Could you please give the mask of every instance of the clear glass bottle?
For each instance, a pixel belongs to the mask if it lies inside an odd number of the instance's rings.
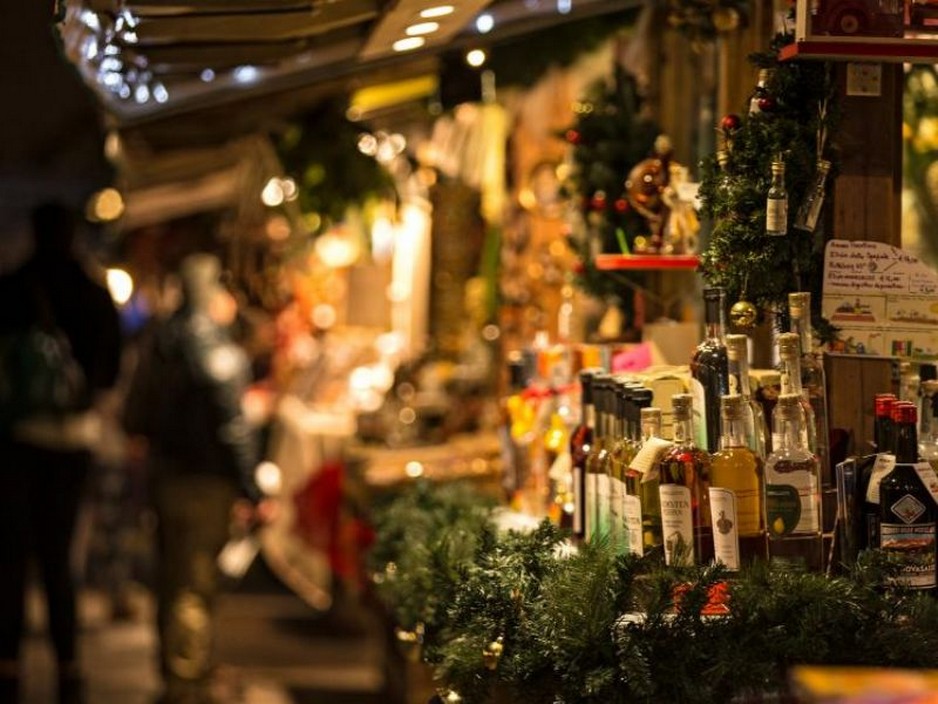
[[[658,476],[653,472],[643,474],[639,483],[643,547],[645,553],[662,545],[662,524]],[[661,437],[661,428],[662,420],[661,409],[649,406],[640,409],[641,440],[642,449],[652,439]],[[646,402],[651,403],[651,391]]]
[[[756,393],[757,402],[762,410],[762,414],[766,427],[766,452],[767,456],[773,450],[772,441],[773,436],[772,417],[778,398],[781,393],[781,374],[775,370],[763,370],[760,374],[759,383]]]
[[[783,236],[787,234],[788,228],[788,196],[785,184],[785,163],[780,160],[776,160],[771,163],[771,182],[766,201],[766,234],[770,236]]]
[[[772,74],[771,69],[761,68],[758,72],[756,85],[749,102],[749,116],[761,114],[763,111],[762,106],[763,102],[769,95],[768,84]]]
[[[593,375],[592,388],[596,419],[596,426],[592,444],[586,460],[586,539],[592,541],[605,532],[602,520],[605,511],[601,510],[604,496],[608,497],[608,487],[603,474],[603,461],[608,450],[609,434],[607,408],[607,385],[612,381],[608,374],[602,373]]]
[[[549,496],[548,516],[553,523],[564,529],[572,530],[574,494],[571,456],[569,449],[570,430],[567,425],[569,409],[565,407],[561,396],[553,398],[553,408],[543,442],[546,460]]]
[[[819,159],[816,164],[815,179],[811,188],[807,193],[803,202],[796,215],[794,226],[799,229],[814,233],[825,200],[826,182],[831,166],[831,162],[824,159]]]
[[[938,411],[938,380],[927,380],[922,383],[922,396],[919,444],[919,455],[921,460],[928,461],[932,468],[938,471]]]
[[[807,292],[794,292],[789,294],[789,312],[791,320],[791,332],[799,335],[801,356],[801,379],[802,391],[813,412],[814,431],[809,430],[809,436],[814,434],[816,445],[810,449],[818,456],[821,467],[821,476],[825,486],[833,485],[833,469],[830,462],[830,445],[826,376],[822,357],[814,352],[811,318],[811,294]]]
[[[896,586],[933,593],[936,589],[936,504],[916,470],[918,460],[917,425],[917,411],[914,405],[897,404],[893,409],[893,420],[896,431],[896,463],[892,471],[883,478],[880,485],[880,546],[887,559],[899,569],[892,582]]]
[[[642,522],[641,491],[642,474],[630,466],[641,445],[641,431],[639,417],[642,408],[650,407],[652,399],[652,392],[638,384],[627,386],[624,391],[626,428],[626,438],[621,456],[617,457],[618,466],[617,470],[622,479],[621,505],[619,510],[622,522],[622,533],[626,538],[626,550],[633,555],[642,556],[644,552],[644,542]]]
[[[721,288],[706,288],[703,293],[705,311],[705,338],[697,347],[690,363],[691,379],[690,383],[695,416],[694,423],[697,447],[713,452],[719,447],[720,429],[720,397],[730,392],[727,353],[724,339],[725,333],[725,291]]]
[[[694,444],[692,397],[686,393],[672,396],[674,446],[659,461],[658,478],[663,540],[666,565],[706,565],[713,561],[714,553],[709,491],[710,485],[710,455]]]
[[[727,350],[730,390],[730,394],[738,393],[745,399],[744,408],[748,446],[763,460],[766,456],[766,440],[767,430],[762,406],[752,398],[749,374],[748,349],[748,336],[741,334],[727,334],[725,338]]]
[[[807,445],[812,452],[817,453],[818,445],[816,434],[817,425],[814,416],[814,411],[804,392],[802,384],[801,361],[801,345],[799,333],[783,333],[778,336],[779,370],[781,377],[781,394],[796,394],[802,398],[802,407],[804,414],[802,427]],[[778,441],[778,433],[779,427],[775,417],[778,410],[777,404],[774,410],[772,423],[773,431],[772,443],[774,448]]]
[[[820,466],[817,457],[805,446],[800,425],[803,417],[799,395],[781,395],[777,406],[778,434],[779,443],[767,459],[765,467],[765,503],[769,558],[772,564],[787,569],[802,571],[822,572],[824,567],[822,543],[821,496]]]
[[[574,502],[572,531],[575,538],[581,540],[585,538],[586,474],[586,460],[591,450],[596,424],[596,416],[593,398],[593,376],[603,371],[593,368],[583,369],[579,374],[581,394],[581,421],[570,437],[570,448],[573,471],[573,486]]]
[[[742,396],[726,395],[721,398],[721,406],[723,425],[720,450],[712,456],[710,476],[710,502],[715,558],[733,571],[758,559],[765,560],[767,553],[764,502],[764,481],[762,460],[746,446]]]

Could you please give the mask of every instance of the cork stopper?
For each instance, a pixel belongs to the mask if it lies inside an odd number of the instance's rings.
[[[737,394],[725,395],[721,396],[721,415],[724,420],[741,420],[743,417],[743,397]]]
[[[748,336],[744,334],[727,334],[725,337],[725,342],[728,358],[732,360],[746,359],[748,356]]]
[[[671,397],[673,417],[675,421],[691,419],[692,414],[692,396],[689,394],[676,394]]]
[[[783,358],[800,355],[800,336],[796,333],[783,333],[778,336],[778,346],[779,356]]]
[[[640,409],[640,421],[644,424],[647,422],[653,422],[658,421],[660,424],[662,413],[661,409],[656,407],[648,407]]]
[[[801,396],[798,394],[781,394],[778,399],[778,404],[776,408],[779,418],[787,420],[800,420],[802,411],[801,402]]]
[[[771,171],[772,175],[784,175],[785,171],[785,163],[780,160],[774,160],[771,164]]]
[[[931,397],[938,393],[938,380],[927,380],[922,383],[922,390],[925,395]]]
[[[789,311],[792,318],[801,318],[804,312],[810,310],[811,300],[811,296],[810,292],[793,292],[788,295]]]

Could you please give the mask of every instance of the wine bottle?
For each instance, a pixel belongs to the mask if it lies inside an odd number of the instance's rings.
[[[642,528],[643,548],[646,552],[662,545],[662,524],[658,477],[654,470],[657,466],[657,455],[661,450],[661,433],[661,409],[648,406],[640,409],[641,439],[642,450],[650,457],[646,465],[652,469],[644,469],[639,484]],[[651,403],[652,392],[648,391],[647,403]],[[632,462],[633,467],[637,466],[638,455]],[[648,452],[653,448],[654,455]],[[646,463],[638,463],[645,467]]]
[[[612,380],[607,373],[593,374],[592,390],[596,419],[596,425],[592,443],[586,459],[586,539],[591,541],[601,533],[600,511],[602,484],[602,461],[604,456],[607,439],[606,394],[606,385]]]
[[[694,409],[694,426],[697,433],[696,442],[698,447],[713,452],[718,449],[720,436],[720,397],[729,393],[729,380],[727,352],[724,340],[725,328],[725,291],[721,288],[708,288],[703,291],[706,329],[705,338],[696,349],[690,364],[691,378],[690,383]]]
[[[720,399],[723,424],[720,450],[713,455],[711,462],[710,502],[715,558],[730,570],[738,570],[743,565],[758,559],[765,559],[767,550],[764,505],[763,468],[761,459],[746,446],[742,396],[736,395],[725,395]]]
[[[766,200],[766,234],[770,236],[783,236],[787,234],[788,228],[788,196],[785,184],[785,163],[780,160],[776,160],[771,163],[771,181]]]
[[[801,356],[801,383],[804,396],[812,408],[815,427],[813,433],[816,439],[816,448],[812,448],[820,463],[822,479],[825,485],[831,485],[833,481],[832,468],[830,464],[830,446],[826,377],[823,361],[814,351],[811,318],[811,294],[807,292],[795,292],[789,294],[789,310],[791,321],[791,331],[799,335]]]
[[[768,457],[765,468],[765,503],[769,558],[772,564],[791,570],[821,572],[824,565],[822,544],[821,499],[821,481],[819,460],[804,444],[801,426],[803,416],[799,395],[781,395],[777,407],[777,419],[780,425],[778,433],[779,444]]]
[[[574,495],[573,536],[581,541],[585,538],[586,484],[586,459],[590,452],[595,431],[596,417],[593,396],[593,377],[602,370],[587,368],[579,373],[581,392],[581,422],[571,435],[570,448],[573,470],[573,491]]]
[[[879,525],[880,517],[879,488],[881,480],[893,467],[895,462],[894,449],[894,437],[892,419],[892,406],[899,401],[894,394],[876,394],[874,401],[874,440],[875,454],[862,458],[859,463],[860,479],[860,534],[858,538],[858,549],[879,548]]]
[[[749,376],[748,349],[748,336],[741,334],[726,334],[726,341],[730,387],[729,394],[737,393],[744,397],[743,411],[745,416],[747,444],[760,458],[765,459],[766,455],[766,426],[762,408],[752,397]]]
[[[616,552],[623,552],[627,550],[627,540],[622,513],[622,498],[625,491],[620,459],[627,450],[629,442],[626,431],[625,405],[627,386],[623,379],[614,378],[612,383],[613,423],[612,429],[613,437],[610,449],[605,461],[605,471],[609,478],[609,538]]]
[[[639,415],[641,407],[650,406],[652,396],[651,392],[640,385],[627,383],[623,388],[623,398],[625,429],[625,435],[621,453],[614,459],[617,469],[617,474],[622,480],[619,511],[622,524],[620,534],[625,540],[624,550],[641,557],[644,553],[641,499],[641,473],[631,468],[631,463],[641,446]]]
[[[900,404],[893,407],[893,420],[896,431],[896,465],[882,480],[880,486],[880,547],[898,573],[889,581],[896,586],[935,593],[936,585],[936,501],[926,487],[918,467],[917,414],[915,405]],[[924,462],[924,467],[934,476],[929,464]]]
[[[694,444],[692,397],[686,393],[672,396],[674,446],[659,461],[658,478],[663,540],[666,565],[706,565],[713,560],[714,554],[709,492],[710,482],[710,455]]]

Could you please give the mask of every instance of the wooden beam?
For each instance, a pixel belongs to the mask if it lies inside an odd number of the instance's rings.
[[[312,0],[198,0],[198,2],[187,2],[180,0],[127,0],[125,6],[135,15],[139,17],[175,16],[183,15],[252,13],[311,10],[317,3]]]

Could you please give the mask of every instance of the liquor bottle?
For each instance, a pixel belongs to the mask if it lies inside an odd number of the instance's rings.
[[[767,431],[762,406],[752,398],[749,376],[748,351],[748,336],[741,334],[726,334],[726,341],[729,376],[729,393],[743,395],[747,444],[760,458],[765,459],[766,455],[766,437]]]
[[[507,391],[502,410],[503,417],[500,430],[502,448],[506,455],[505,470],[502,482],[506,497],[511,500],[527,480],[530,473],[530,452],[531,432],[534,420],[530,412],[530,406],[526,402],[522,395],[527,383],[526,366],[520,354],[514,352],[507,361],[508,384]]]
[[[544,435],[543,445],[546,458],[547,475],[549,490],[548,516],[552,522],[562,528],[572,530],[572,522],[574,507],[574,494],[571,456],[569,450],[569,438],[570,434],[566,418],[570,415],[562,396],[556,396],[547,429]]]
[[[893,419],[896,429],[896,464],[892,471],[882,479],[880,486],[880,546],[890,562],[898,568],[898,574],[890,580],[894,585],[916,590],[936,592],[936,505],[933,497],[924,484],[918,470],[917,415],[915,405],[900,405],[893,408]]]
[[[674,446],[659,460],[658,478],[663,540],[666,565],[706,565],[713,560],[714,554],[709,492],[710,482],[710,455],[694,444],[692,397],[686,393],[672,396]]]
[[[772,74],[771,69],[763,68],[759,70],[757,77],[757,83],[749,102],[749,116],[761,114],[766,103],[770,98],[770,94],[767,86]]]
[[[627,534],[624,529],[624,522],[622,514],[622,497],[624,493],[624,479],[622,475],[620,458],[628,449],[629,442],[626,432],[625,406],[627,386],[625,380],[615,377],[612,382],[612,442],[604,463],[604,470],[608,477],[609,487],[609,538],[616,552],[624,552],[627,548]]]
[[[821,482],[819,461],[804,443],[800,425],[803,417],[799,396],[782,394],[777,405],[778,435],[779,443],[767,459],[765,467],[765,504],[769,559],[774,565],[793,570],[821,572],[824,566],[821,529]]]
[[[602,370],[587,368],[579,373],[581,392],[581,422],[571,435],[570,442],[570,450],[573,469],[573,489],[574,499],[573,522],[573,536],[581,540],[585,538],[586,470],[586,459],[590,452],[595,431],[596,417],[593,396],[593,377]]]
[[[714,543],[715,559],[733,571],[757,559],[765,559],[767,554],[764,503],[763,470],[762,461],[746,445],[742,396],[724,395],[721,400],[723,426],[720,450],[712,456],[710,476],[710,504]]]
[[[928,462],[938,472],[938,414],[936,414],[936,405],[938,405],[938,380],[925,380],[922,385],[922,396],[919,450],[920,459]]]
[[[814,418],[814,410],[803,391],[801,368],[800,337],[797,333],[783,333],[778,336],[779,369],[781,377],[781,394],[796,394],[802,398],[801,404],[804,414],[802,429],[807,445],[812,452],[817,453],[818,441],[815,434],[817,425]],[[778,426],[775,416],[778,411],[777,405],[773,413],[773,436],[772,441],[773,449],[778,440]]]
[[[785,185],[785,163],[780,160],[776,160],[771,163],[771,183],[767,194],[766,207],[766,234],[770,236],[783,236],[787,234],[788,216],[788,196]]]
[[[697,446],[712,453],[718,448],[720,435],[720,397],[729,392],[729,380],[727,354],[724,338],[725,332],[725,291],[721,288],[708,288],[703,291],[706,329],[705,338],[697,347],[690,364],[691,380],[690,384],[694,407],[694,426],[697,433],[696,442]]]
[[[904,361],[899,363],[899,372],[900,376],[899,385],[899,396],[900,400],[918,403],[920,378],[911,362]]]
[[[781,393],[781,374],[775,370],[761,370],[759,374],[759,383],[756,392],[756,400],[761,408],[766,427],[766,454],[770,454],[773,449],[772,442],[773,434],[772,417],[778,398]]]
[[[807,292],[795,292],[789,294],[789,310],[791,321],[791,331],[799,335],[801,356],[801,381],[803,394],[813,410],[815,428],[813,434],[816,440],[816,447],[811,449],[817,455],[821,469],[821,477],[826,485],[831,485],[833,481],[829,447],[830,443],[827,398],[826,376],[822,359],[814,351],[811,318],[811,294]]]
[[[650,406],[652,396],[650,391],[639,384],[626,383],[622,389],[625,435],[620,454],[613,458],[616,472],[621,481],[619,514],[621,522],[620,533],[624,540],[624,550],[634,555],[640,556],[644,554],[641,499],[641,473],[631,468],[631,463],[641,445],[639,416],[640,408]]]
[[[662,522],[658,478],[655,469],[657,469],[657,455],[663,447],[661,436],[661,409],[653,407],[640,407],[641,441],[641,449],[630,465],[637,470],[641,466],[642,475],[639,484],[642,530],[643,550],[647,552],[662,545]],[[638,462],[643,451],[649,459],[645,462]],[[652,392],[647,390],[647,403],[651,403]],[[643,399],[637,399],[637,403],[642,403]]]
[[[892,406],[899,402],[894,394],[876,394],[874,401],[874,438],[872,442],[876,453],[862,458],[857,465],[860,475],[859,487],[860,497],[860,534],[858,538],[858,549],[870,549],[879,547],[879,525],[880,517],[879,488],[881,480],[894,466],[894,436],[892,418]]]
[[[606,450],[605,446],[608,439],[608,433],[606,407],[607,384],[611,381],[611,377],[604,373],[593,374],[592,389],[596,420],[596,425],[592,443],[586,459],[586,539],[591,541],[597,538],[602,531],[601,516],[601,508],[603,485],[602,465]]]
[[[799,229],[811,232],[815,231],[824,202],[827,178],[831,167],[831,161],[820,159],[816,162],[815,179],[813,185],[807,193],[796,215],[794,226]]]

